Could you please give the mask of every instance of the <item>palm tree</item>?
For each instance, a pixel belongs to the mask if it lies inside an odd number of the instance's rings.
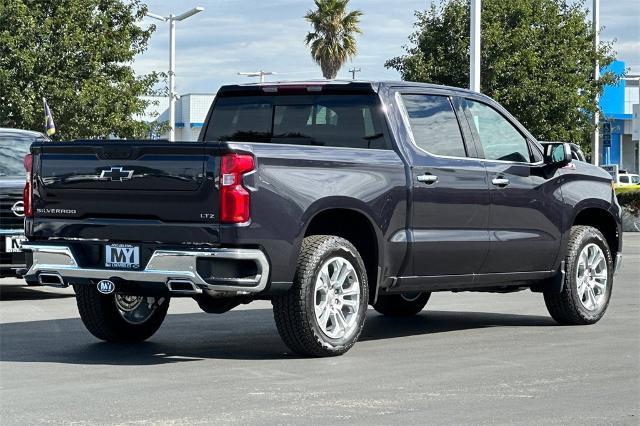
[[[348,0],[314,0],[317,9],[308,11],[304,18],[313,26],[313,30],[307,34],[305,41],[310,48],[312,57],[316,63],[320,65],[323,75],[327,79],[335,78],[340,68],[357,53],[355,35],[362,32],[358,26],[363,12],[356,10],[347,13]]]

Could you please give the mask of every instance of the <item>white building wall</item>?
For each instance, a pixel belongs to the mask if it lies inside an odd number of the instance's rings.
[[[193,93],[182,95],[176,102],[176,126],[175,137],[176,141],[197,141],[202,126],[205,121],[210,107],[215,97],[215,93]],[[167,109],[158,116],[156,121],[168,121],[168,100],[166,101]],[[169,134],[168,132],[160,136],[164,139],[168,138]]]

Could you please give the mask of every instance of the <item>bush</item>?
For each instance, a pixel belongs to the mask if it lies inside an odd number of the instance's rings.
[[[616,188],[616,192],[618,201],[620,205],[628,211],[631,215],[636,216],[640,215],[640,188],[637,186],[633,187],[626,187]]]

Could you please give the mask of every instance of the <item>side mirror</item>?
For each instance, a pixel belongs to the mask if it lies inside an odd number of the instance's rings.
[[[563,166],[570,163],[572,160],[572,153],[570,145],[567,143],[554,143],[546,145],[545,160],[546,164],[551,164],[559,166]]]

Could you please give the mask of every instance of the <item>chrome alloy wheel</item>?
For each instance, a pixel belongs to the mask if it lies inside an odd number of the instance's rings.
[[[360,285],[355,268],[349,261],[341,257],[334,257],[327,260],[321,267],[315,283],[314,294],[314,306],[316,321],[323,333],[330,338],[338,339],[350,336],[357,329],[357,319],[360,308]]]
[[[141,324],[148,320],[158,307],[164,302],[164,298],[146,297],[141,296],[125,295],[117,293],[115,295],[115,303],[118,311],[124,320],[131,324]]]
[[[583,306],[590,311],[594,311],[601,308],[606,301],[606,290],[608,274],[606,258],[601,248],[594,243],[590,243],[583,248],[579,255],[576,273],[577,294]]]

